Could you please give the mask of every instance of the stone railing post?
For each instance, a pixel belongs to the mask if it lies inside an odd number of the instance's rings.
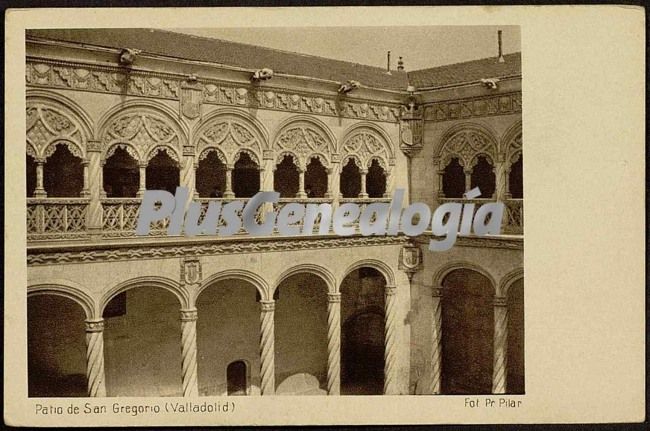
[[[397,374],[398,358],[398,333],[397,287],[393,285],[385,285],[385,359],[384,372],[384,394],[389,395],[398,394],[398,378]]]
[[[341,301],[341,293],[328,293],[328,309],[327,326],[328,356],[327,383],[328,395],[340,395],[340,383],[341,329],[340,313]]]
[[[274,319],[275,301],[260,301],[261,311],[261,326],[260,349],[261,375],[261,395],[273,395],[275,391],[274,336]]]
[[[494,354],[493,367],[492,394],[502,394],[506,393],[507,369],[507,335],[508,331],[507,324],[507,300],[503,297],[495,297],[494,302]]]
[[[440,287],[432,287],[432,294],[433,305],[432,338],[431,363],[431,394],[440,394],[441,392],[442,338],[442,301],[443,289]]]
[[[184,397],[198,397],[197,358],[196,327],[198,316],[197,309],[181,309],[181,344],[182,366],[182,385]]]
[[[106,397],[104,365],[104,345],[103,338],[104,322],[102,318],[95,320],[85,320],[86,332],[86,345],[87,343],[86,360],[87,366],[86,371],[88,394],[91,397]]]

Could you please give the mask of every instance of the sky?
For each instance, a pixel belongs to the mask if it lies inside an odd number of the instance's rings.
[[[172,31],[245,43],[358,63],[385,68],[387,63],[387,51],[391,50],[391,65],[393,69],[397,67],[398,57],[402,55],[406,70],[416,70],[494,56],[498,54],[497,30],[503,30],[503,50],[504,54],[520,51],[520,28],[516,26],[440,26],[418,27],[290,27],[170,29]]]

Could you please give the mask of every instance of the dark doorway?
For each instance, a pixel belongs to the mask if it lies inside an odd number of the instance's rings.
[[[359,168],[353,159],[349,159],[345,166],[343,168],[340,175],[340,191],[343,198],[357,198],[361,191],[361,176]]]
[[[164,151],[159,151],[149,162],[146,169],[146,190],[164,190],[172,194],[174,194],[180,182],[180,173],[178,163],[174,160]]]
[[[494,168],[488,159],[483,156],[479,156],[476,164],[472,170],[471,177],[471,188],[479,187],[482,198],[492,198],[494,194],[496,186],[496,176],[494,172]]]
[[[282,162],[277,165],[274,175],[274,190],[280,193],[281,198],[294,198],[298,192],[299,186],[299,172],[292,156],[286,154],[283,158]]]
[[[248,198],[254,196],[260,189],[260,175],[259,166],[253,161],[249,155],[245,153],[241,153],[239,158],[234,166],[232,182],[233,180],[233,191],[236,197]]]
[[[463,168],[457,158],[453,158],[445,168],[443,175],[443,193],[446,198],[462,198],[465,191],[465,177]]]
[[[73,155],[65,144],[57,144],[56,149],[52,155],[47,159],[44,165],[44,187],[48,197],[79,197],[83,188],[83,164],[80,158]]]
[[[386,176],[385,172],[383,168],[375,158],[372,162],[368,170],[366,181],[367,194],[368,194],[370,198],[382,198],[386,191]]]
[[[247,395],[247,367],[244,361],[239,360],[231,363],[227,366],[227,395]]]

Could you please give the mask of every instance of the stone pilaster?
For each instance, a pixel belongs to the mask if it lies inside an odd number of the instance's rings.
[[[86,342],[87,344],[86,359],[87,366],[86,371],[88,394],[91,397],[106,397],[104,366],[104,345],[103,338],[104,322],[101,318],[97,320],[88,320],[85,322],[86,326]]]
[[[341,302],[341,293],[328,293],[328,312],[327,325],[328,356],[327,383],[328,395],[340,395],[340,382],[341,330],[340,312]]]
[[[494,302],[494,352],[492,393],[497,394],[502,394],[506,393],[507,369],[507,314],[507,303],[506,298],[500,297],[495,297]]]
[[[389,395],[398,394],[398,377],[397,373],[398,369],[398,321],[397,298],[397,290],[396,286],[388,285],[385,288],[385,352],[384,381],[384,394]]]
[[[196,309],[181,310],[181,343],[182,365],[182,385],[184,397],[198,397],[197,361],[196,324],[198,316]]]
[[[443,289],[439,287],[432,288],[433,312],[432,330],[431,363],[431,394],[440,394],[441,392],[442,341],[442,299]]]
[[[261,395],[273,395],[275,391],[274,336],[274,319],[275,301],[260,301],[261,311],[261,327],[260,350],[261,374]]]

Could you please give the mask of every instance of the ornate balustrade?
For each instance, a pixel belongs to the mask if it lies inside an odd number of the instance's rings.
[[[87,198],[48,198],[44,199],[36,198],[27,198],[27,239],[32,240],[57,239],[66,239],[83,238],[87,236],[86,227],[86,220],[89,201]]]
[[[502,232],[503,234],[523,235],[523,199],[508,199],[504,202],[505,206],[505,210],[503,215]],[[452,202],[467,204],[475,204],[475,213],[479,208],[483,204],[495,201],[492,199],[474,199],[452,198],[442,198],[438,200],[440,205],[441,204]]]
[[[87,226],[89,200],[85,198],[27,198],[27,237],[29,241],[60,239],[83,239],[89,236]],[[101,227],[101,237],[126,237],[135,236],[135,231],[141,199],[131,198],[106,198],[101,200],[102,212]],[[390,203],[390,198],[342,198],[337,201],[327,198],[282,198],[277,204],[261,206],[256,217],[258,223],[264,222],[264,212],[273,210],[278,214],[287,203],[314,204],[331,203],[335,211],[337,205],[348,203],[357,203],[362,211],[372,203]],[[505,201],[505,208],[502,231],[505,234],[523,235],[523,199],[510,199]],[[199,222],[202,222],[210,202],[219,201],[224,205],[234,200],[243,201],[244,205],[248,202],[248,198],[222,199],[202,199],[197,200],[202,204]],[[475,212],[482,204],[493,201],[489,199],[461,199],[445,198],[439,200],[440,205],[447,202],[472,203],[476,205]],[[165,219],[151,226],[150,235],[165,235],[169,220]],[[314,224],[314,234],[319,231],[321,217],[319,215]],[[219,226],[224,225],[223,220],[219,220]],[[239,233],[246,233],[243,227]],[[242,217],[241,209],[237,216]],[[303,226],[301,221],[297,226]]]

